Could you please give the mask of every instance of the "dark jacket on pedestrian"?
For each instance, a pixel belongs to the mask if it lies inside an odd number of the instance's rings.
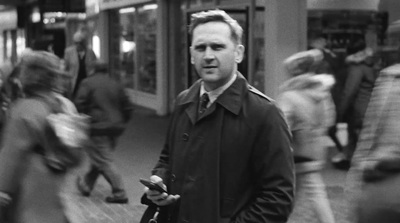
[[[293,155],[290,145],[291,141],[289,131],[281,112],[270,99],[250,86],[240,73],[232,85],[219,96],[200,118],[197,117],[201,80],[197,81],[193,86],[179,95],[176,101],[176,106],[170,124],[165,145],[158,162],[152,173],[161,177],[167,186],[169,194],[178,194],[182,197],[174,204],[169,207],[171,222],[232,222],[286,222],[292,208],[294,185],[294,172]]]
[[[83,80],[81,84],[74,102],[79,112],[89,115],[91,120],[91,135],[96,136],[104,135],[111,136],[117,136],[121,135],[125,128],[127,123],[130,119],[131,114],[133,107],[127,94],[125,93],[123,85],[116,80],[109,77],[108,73],[104,71],[97,71],[92,75]]]
[[[376,78],[376,74],[372,64],[367,62],[368,56],[364,55],[359,56],[356,54],[352,54],[346,58],[347,67],[347,75],[343,91],[341,102],[339,109],[339,121],[343,121],[344,117],[345,118],[351,119],[355,126],[360,128],[362,123],[363,118],[370,99],[371,94]]]

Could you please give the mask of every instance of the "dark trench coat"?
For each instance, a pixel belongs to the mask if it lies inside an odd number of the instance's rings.
[[[201,81],[196,82],[191,88],[185,91],[178,96],[175,109],[171,120],[165,145],[153,173],[163,178],[171,194],[179,194],[181,197],[177,203],[168,207],[169,211],[170,222],[285,222],[292,209],[294,182],[294,169],[289,131],[281,113],[273,103],[265,96],[250,86],[242,75],[238,73],[238,78],[211,106],[199,119],[197,115],[197,111]]]

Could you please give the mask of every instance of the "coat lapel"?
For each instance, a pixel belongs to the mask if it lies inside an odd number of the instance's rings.
[[[182,99],[178,104],[187,106],[185,111],[191,121],[192,125],[206,117],[215,111],[217,103],[234,114],[238,115],[240,111],[245,93],[243,92],[248,92],[243,88],[248,88],[248,84],[245,78],[238,72],[237,78],[231,86],[223,92],[213,104],[199,117],[198,116],[199,93],[201,84],[201,80],[199,80],[190,87],[184,95]]]

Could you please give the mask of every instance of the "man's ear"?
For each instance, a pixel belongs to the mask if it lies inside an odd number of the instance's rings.
[[[235,53],[235,62],[239,64],[240,63],[242,62],[244,55],[245,47],[243,45],[239,44],[236,46]]]
[[[194,64],[194,59],[192,55],[193,55],[193,51],[192,53],[193,49],[193,48],[191,45],[190,50],[190,55],[191,53],[190,58],[191,64]]]

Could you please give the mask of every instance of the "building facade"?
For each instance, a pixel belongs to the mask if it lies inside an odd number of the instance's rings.
[[[200,11],[218,8],[225,10],[244,27],[244,44],[246,48],[245,60],[240,64],[239,69],[253,86],[272,96],[277,94],[277,83],[281,83],[285,78],[281,65],[281,61],[291,54],[306,47],[306,1],[274,0],[162,0],[155,1],[149,0],[99,0],[86,0],[86,6],[88,23],[91,28],[93,49],[98,52],[100,58],[109,62],[112,74],[120,78],[130,93],[132,101],[139,105],[153,109],[160,115],[168,114],[171,110],[177,94],[191,85],[198,78],[190,64],[189,48],[190,44],[187,28],[191,14]],[[288,29],[278,29],[278,27],[288,27]],[[284,19],[288,17],[293,19]]]
[[[399,31],[398,13],[394,8],[399,5],[397,0],[295,0],[127,0],[85,0],[86,16],[67,16],[60,22],[50,23],[57,20],[60,13],[52,10],[60,10],[60,6],[53,1],[45,7],[39,5],[40,23],[48,22],[39,29],[32,29],[39,24],[35,18],[35,0],[28,0],[24,11],[30,25],[20,31],[18,26],[12,25],[0,34],[2,45],[2,54],[3,60],[13,55],[17,56],[23,46],[22,41],[25,37],[27,44],[32,37],[48,33],[54,36],[64,29],[64,35],[61,48],[72,44],[72,35],[83,23],[88,27],[91,35],[90,44],[98,57],[109,63],[111,73],[123,82],[134,103],[155,110],[158,115],[165,115],[171,112],[175,98],[180,92],[188,87],[198,78],[191,65],[189,52],[190,40],[186,30],[191,14],[200,11],[217,8],[225,10],[244,27],[245,60],[240,64],[239,69],[253,86],[273,98],[278,94],[278,86],[288,78],[282,66],[282,61],[293,53],[307,49],[309,37],[314,33],[321,33],[327,36],[331,48],[339,54],[344,52],[350,39],[356,37],[365,38],[370,45],[383,52],[393,52],[397,50]],[[61,10],[70,12],[79,10],[72,7],[78,5],[70,3],[68,7],[64,5]],[[386,38],[387,30],[392,30],[392,38]],[[76,0],[71,2],[79,2],[84,0]]]

